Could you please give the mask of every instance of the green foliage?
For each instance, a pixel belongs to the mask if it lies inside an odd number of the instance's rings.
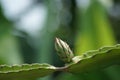
[[[85,52],[89,50],[98,49],[100,47],[104,46],[108,46],[115,45],[116,43],[112,28],[111,27],[111,26],[108,20],[107,11],[103,5],[99,0],[92,0],[87,8],[78,10],[82,13],[78,16],[81,18],[78,18],[80,22],[78,24],[79,31],[78,32],[75,44],[75,53],[76,55],[80,55]],[[79,24],[80,23],[82,24]]]
[[[0,28],[0,62],[1,66],[0,71],[0,80],[37,80],[33,78],[37,78],[48,75],[51,73],[58,71],[65,71],[59,74],[59,73],[49,77],[40,79],[41,80],[52,80],[55,78],[58,80],[119,80],[120,68],[118,67],[106,68],[108,69],[103,70],[104,67],[107,67],[115,64],[119,64],[120,59],[118,58],[120,57],[119,52],[119,45],[117,48],[116,46],[112,47],[105,47],[99,50],[98,50],[87,52],[86,51],[90,50],[97,49],[102,46],[110,46],[116,44],[116,43],[111,25],[108,20],[107,11],[101,2],[102,1],[96,0],[91,0],[86,9],[84,6],[84,9],[80,9],[79,5],[76,0],[62,0],[58,1],[54,0],[47,1],[40,2],[46,7],[47,13],[46,19],[44,24],[42,28],[36,38],[30,37],[27,33],[27,36],[23,34],[20,36],[16,36],[23,39],[24,38],[27,44],[27,47],[24,47],[26,44],[22,43],[25,41],[19,39],[19,41],[21,42],[19,46],[18,39],[10,33],[14,33],[13,28],[13,24],[17,22],[19,23],[19,19],[14,22],[14,21],[10,22],[10,20],[14,20],[14,17],[8,20],[7,20],[3,14],[3,12],[0,7],[0,18],[1,16],[0,23],[1,21]],[[54,39],[55,36],[63,38],[64,40],[67,39],[68,43],[70,43],[71,48],[73,49],[75,42],[75,55],[79,55],[75,57],[69,57],[72,55],[62,53],[60,56],[62,55],[62,60],[68,63],[63,67],[56,67],[49,65],[49,64],[53,64],[58,66],[62,65],[57,56],[58,55],[54,55],[53,45]],[[44,62],[48,64],[27,64],[11,66],[7,66],[10,64],[20,64],[24,62],[27,63],[39,62],[42,63]],[[116,24],[118,27],[117,29],[119,33],[119,27],[118,24],[112,22],[113,25],[114,23],[114,29]],[[69,72],[74,74],[67,74],[69,73],[64,74],[64,73],[65,72]],[[86,75],[83,74],[87,72],[91,72]],[[21,21],[23,17],[19,16],[20,20]],[[35,4],[35,5],[39,4],[39,1]],[[17,29],[16,31],[15,29],[15,35],[16,33]],[[8,64],[6,65],[1,65],[3,64]],[[75,74],[73,73],[79,73],[77,74],[73,75]],[[28,8],[28,12],[29,14],[29,10]],[[77,33],[77,37],[76,35],[75,33]],[[21,57],[21,53],[23,54]],[[43,2],[46,4],[44,5]],[[119,23],[119,21],[116,22]],[[118,32],[117,35],[119,35]],[[99,70],[102,69],[102,71]],[[76,36],[76,41],[75,39]],[[87,53],[82,53],[85,52]],[[22,60],[24,59],[25,61]],[[40,69],[37,68],[39,67]],[[104,79],[102,78],[105,77]]]
[[[16,79],[17,78],[22,80],[23,79],[34,79],[40,77],[45,76],[49,74],[50,74],[55,71],[55,67],[52,66],[48,64],[24,64],[22,65],[12,65],[14,66],[2,65],[0,67],[0,79],[4,80],[7,79]]]
[[[22,58],[19,52],[19,50],[18,45],[19,47],[17,40],[17,38],[11,34],[13,26],[12,27],[12,23],[7,20],[4,15],[3,16],[1,5],[0,7],[0,18],[1,16],[0,23],[1,21],[0,28],[0,64],[17,64],[15,63],[21,64],[22,62]]]
[[[103,5],[102,1],[98,0],[90,0],[90,3],[86,6],[88,7],[80,7],[78,16],[79,16],[78,21],[79,21],[77,27],[78,25],[78,30],[76,39],[75,44],[75,55],[81,55],[85,52],[91,50],[95,50],[99,48],[99,47],[106,46],[111,46],[115,44],[116,44],[116,42],[113,30],[111,26],[111,22],[110,24],[109,20],[106,7]],[[104,71],[103,70],[99,71],[95,71],[91,73],[90,73],[87,75],[82,76],[87,79],[84,80],[106,80],[112,79],[110,80],[116,80],[111,78],[109,78],[113,75],[114,77],[114,74],[118,71],[119,74],[120,74],[118,69],[116,69],[118,70],[112,69],[111,68],[109,72],[109,68],[108,70]],[[89,69],[90,66],[91,65],[86,65],[89,66],[89,67],[85,67]],[[98,66],[99,68],[99,64],[97,64],[95,68]],[[118,76],[117,75],[118,80],[120,79],[120,77]],[[79,76],[82,74],[77,75]],[[103,78],[105,77],[106,79]],[[96,55],[95,57],[97,57]],[[103,62],[105,62],[104,60]],[[92,62],[91,64],[93,64]],[[71,80],[73,80],[72,78]],[[83,80],[85,79],[81,79]]]
[[[15,65],[11,66],[7,65],[1,65],[0,68],[0,79],[9,79],[14,80],[15,78],[22,79],[33,79],[41,77],[46,76],[56,71],[62,71],[69,72],[74,74],[90,72],[96,70],[102,69],[109,66],[114,65],[116,65],[120,63],[120,44],[110,47],[104,47],[97,50],[95,50],[87,52],[80,56],[76,56],[73,58],[73,62],[64,66],[65,67],[55,67],[48,64],[31,64]]]
[[[104,68],[115,64],[116,65],[120,63],[120,45],[115,45],[117,46],[109,47],[104,47],[97,50],[90,51],[83,54],[84,55],[74,57],[73,60],[78,60],[80,61],[75,61],[75,63],[71,64],[67,69],[68,72],[77,73],[83,73],[95,70],[103,69]]]

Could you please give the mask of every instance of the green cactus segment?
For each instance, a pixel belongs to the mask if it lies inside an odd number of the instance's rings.
[[[120,44],[117,45],[112,47],[105,47],[98,49],[100,50],[95,50],[87,52],[80,56],[77,56],[73,58],[72,59],[73,62],[66,65],[67,66],[61,67],[55,67],[51,65],[47,64],[40,64],[36,63],[32,64],[14,65],[12,66],[4,65],[0,65],[0,80],[13,80],[17,79],[21,80],[26,79],[35,79],[37,78],[46,76],[56,71],[66,71],[72,73],[84,73],[89,72],[93,70],[102,69],[109,66],[114,65],[120,64]]]
[[[13,65],[15,66],[1,65],[0,68],[0,80],[9,79],[22,79],[20,80],[25,79],[33,79],[41,77],[46,76],[54,72],[56,68],[55,67],[48,64],[24,64],[22,65]]]
[[[83,73],[88,72],[94,70],[102,69],[109,66],[113,65],[117,65],[120,64],[120,44],[117,45],[112,47],[104,47],[98,50],[94,50],[89,52],[84,53],[83,55],[74,57],[73,60],[75,62],[69,65],[68,66],[66,70],[67,71],[73,73]]]

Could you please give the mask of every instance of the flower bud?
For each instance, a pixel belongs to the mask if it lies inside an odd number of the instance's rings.
[[[71,62],[73,57],[74,57],[73,53],[70,48],[68,44],[60,39],[58,38],[56,38],[55,41],[55,46],[56,50],[62,61],[63,61],[67,63]]]

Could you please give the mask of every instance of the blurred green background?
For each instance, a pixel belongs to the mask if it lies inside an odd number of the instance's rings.
[[[55,37],[58,37],[65,41],[69,44],[75,55],[82,55],[82,53],[87,52],[85,51],[97,49],[103,46],[107,46],[114,45],[120,43],[120,30],[119,32],[120,26],[120,0],[0,0],[0,64],[7,64],[11,65],[13,64],[34,63],[47,63],[51,64],[55,66],[64,66],[64,63],[59,59],[54,48],[54,41]],[[111,66],[111,67],[101,70],[94,71],[89,73],[78,74],[74,74],[57,72],[46,77],[38,79],[36,80],[120,80],[120,66]]]

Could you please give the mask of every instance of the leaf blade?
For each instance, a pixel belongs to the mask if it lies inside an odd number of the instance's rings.
[[[75,63],[73,63],[69,65],[68,66],[66,70],[67,71],[73,73],[81,73],[88,72],[94,70],[100,69],[113,65],[120,64],[120,46],[118,43],[118,45],[111,47],[103,47],[102,49],[91,51],[85,53],[81,56],[77,56],[79,60]]]
[[[41,77],[46,76],[49,74],[53,73],[54,72],[56,68],[55,67],[48,64],[37,64],[33,63],[35,64],[30,64],[16,65],[11,66],[5,65],[1,65],[0,68],[0,79],[10,79],[8,78],[12,79],[16,78],[23,79],[33,79]]]

